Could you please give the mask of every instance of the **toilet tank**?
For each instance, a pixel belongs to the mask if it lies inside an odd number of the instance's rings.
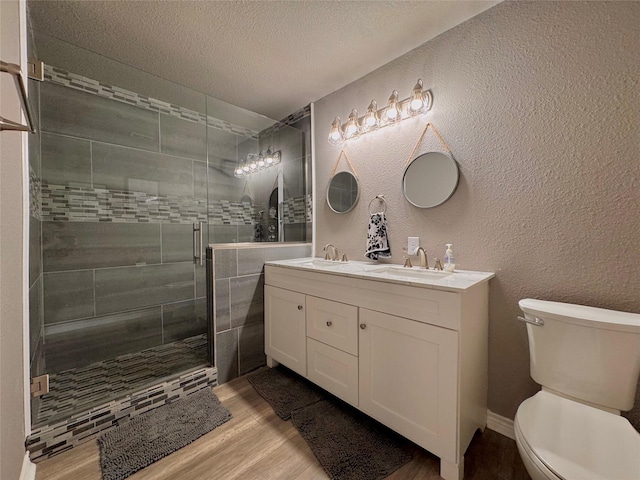
[[[532,378],[543,386],[579,400],[612,409],[624,411],[633,408],[640,367],[640,314],[628,313],[578,305],[530,299],[523,299],[519,303],[526,319],[538,318],[544,321],[544,325],[538,326],[527,322],[530,357],[530,370]]]

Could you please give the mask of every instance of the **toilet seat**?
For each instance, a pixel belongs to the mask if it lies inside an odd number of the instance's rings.
[[[532,462],[538,461],[546,467],[550,473],[563,480],[640,480],[640,435],[625,418],[557,396],[546,391],[542,391],[520,404],[514,424],[523,448],[529,455],[533,454]]]

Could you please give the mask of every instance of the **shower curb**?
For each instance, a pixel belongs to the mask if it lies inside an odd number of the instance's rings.
[[[112,427],[128,422],[131,418],[205,388],[217,385],[217,369],[213,367],[207,367],[196,370],[129,395],[121,399],[112,401],[95,407],[90,410],[71,417],[66,420],[34,429],[26,442],[26,447],[32,462],[36,463],[59,454],[87,441],[94,439]]]

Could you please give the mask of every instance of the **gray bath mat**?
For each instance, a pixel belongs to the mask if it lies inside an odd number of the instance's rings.
[[[397,434],[353,408],[339,401],[332,400],[318,402],[293,412],[292,422],[302,436],[307,442],[324,469],[333,480],[378,480],[386,477],[412,459],[409,442]]]
[[[132,419],[128,422],[113,429],[101,436],[98,440],[100,451],[100,463],[103,480],[121,480],[194,441],[215,428],[231,419],[231,414],[220,402],[211,389],[206,388],[184,398],[162,406]]]
[[[283,367],[266,368],[248,377],[248,380],[255,389],[272,407],[278,416],[284,420],[291,418],[291,412],[298,409],[328,398],[328,396],[322,390],[298,375]]]

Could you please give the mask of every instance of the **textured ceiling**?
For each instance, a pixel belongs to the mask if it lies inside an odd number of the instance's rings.
[[[348,84],[499,2],[495,1],[130,1],[85,1],[31,1],[29,8],[35,30],[76,45],[271,118],[278,119]]]

